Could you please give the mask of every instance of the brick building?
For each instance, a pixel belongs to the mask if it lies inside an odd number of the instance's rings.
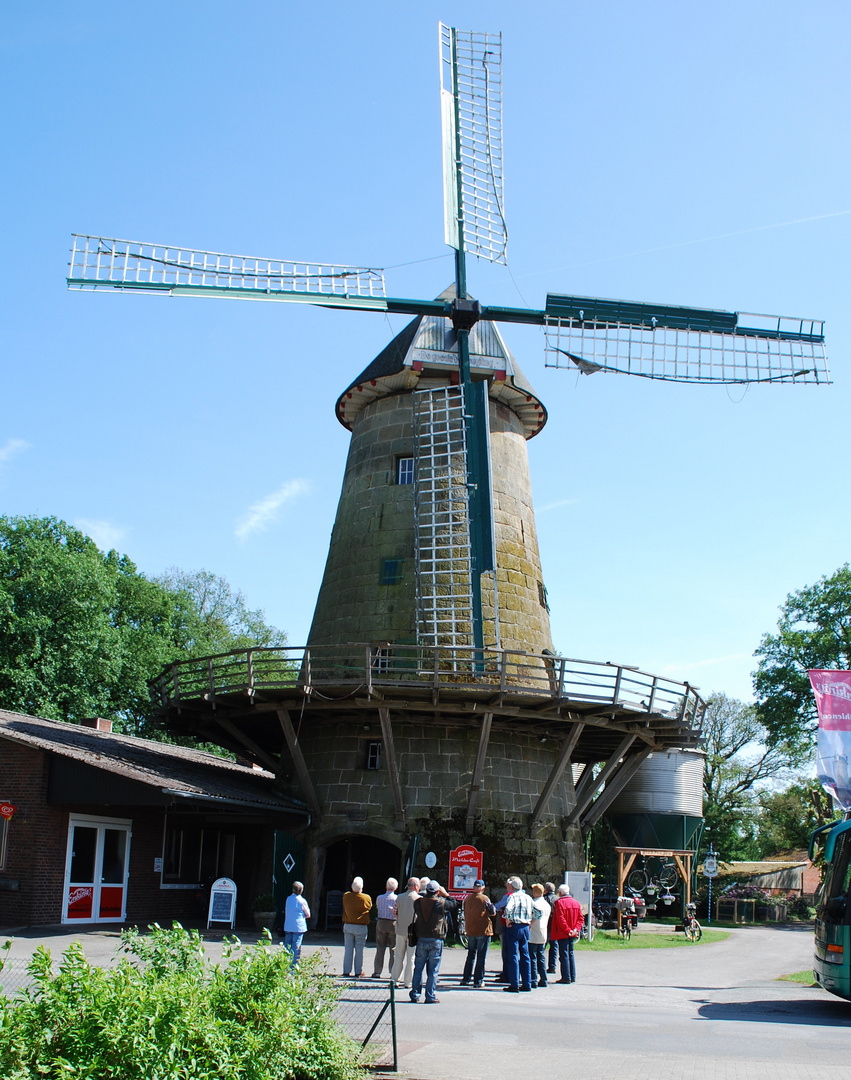
[[[6,812],[0,819],[0,927],[44,924],[169,922],[174,919],[201,922],[206,919],[205,888],[220,875],[234,879],[237,886],[237,919],[248,920],[254,896],[271,891],[273,859],[293,834],[303,830],[310,819],[304,805],[280,794],[270,773],[204,752],[113,733],[107,721],[93,721],[94,727],[59,723],[0,710],[0,800]]]

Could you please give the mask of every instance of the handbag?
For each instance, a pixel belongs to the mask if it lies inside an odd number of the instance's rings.
[[[409,947],[416,947],[417,943],[417,938],[415,930],[415,921],[412,921],[409,926],[407,932],[407,941]]]

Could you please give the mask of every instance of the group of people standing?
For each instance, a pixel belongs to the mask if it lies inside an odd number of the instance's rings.
[[[528,894],[519,876],[507,880],[505,895],[494,905],[485,893],[484,880],[478,879],[462,903],[468,948],[461,985],[483,986],[488,948],[494,934],[494,921],[498,916],[501,922],[502,972],[498,980],[506,983],[505,992],[519,992],[548,986],[548,974],[555,974],[557,959],[560,971],[559,983],[570,984],[576,979],[573,947],[583,926],[583,912],[566,885],[534,884]],[[410,1000],[419,1003],[425,975],[425,1004],[439,1003],[435,992],[445,938],[460,906],[436,880],[410,877],[404,893],[397,895],[398,881],[388,878],[384,893],[376,899],[376,948],[372,978],[381,978],[386,956],[389,975],[398,988],[409,988]],[[363,891],[363,880],[357,877],[343,897],[344,976],[364,977],[363,954],[372,907],[371,897]]]

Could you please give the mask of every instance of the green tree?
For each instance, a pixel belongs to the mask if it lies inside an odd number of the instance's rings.
[[[197,576],[171,570],[169,581],[148,580],[128,558],[113,551],[105,554],[83,533],[57,518],[0,517],[0,707],[51,719],[78,722],[84,717],[100,716],[112,719],[119,730],[161,738],[146,682],[174,660],[255,645],[278,644],[286,640],[279,631],[266,625],[261,612],[247,610],[241,593],[234,593],[225,581],[203,570]],[[198,591],[202,581],[209,585],[209,596]]]
[[[180,630],[182,647],[189,656],[204,656],[236,649],[253,647],[284,646],[287,642],[286,634],[274,627],[266,625],[264,611],[248,609],[241,590],[235,591],[225,579],[206,570],[188,572],[176,567],[171,567],[153,581],[177,599],[184,621]]]
[[[760,793],[759,800],[757,851],[761,858],[808,847],[810,834],[819,826],[833,820],[834,814],[831,798],[816,780],[804,780],[792,784],[783,790]]]
[[[818,721],[816,707],[807,672],[812,669],[848,669],[851,665],[851,570],[847,563],[830,576],[824,576],[815,584],[790,594],[782,606],[776,633],[764,636],[755,654],[760,660],[754,676],[754,688],[760,720],[766,728],[769,740],[783,742],[793,748],[797,759],[805,760],[814,750]]]
[[[749,858],[756,854],[756,823],[759,811],[757,796],[761,788],[770,782],[790,777],[790,752],[785,743],[768,744],[766,731],[754,707],[720,693],[710,695],[703,725],[703,738],[706,755],[704,778],[704,815],[712,842],[725,860]]]

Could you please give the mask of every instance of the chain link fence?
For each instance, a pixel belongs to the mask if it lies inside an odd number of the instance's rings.
[[[335,1019],[345,1032],[361,1046],[360,1062],[368,1068],[383,1071],[396,1071],[398,1067],[395,1004],[395,989],[392,981],[366,980],[344,980],[334,1015]]]

